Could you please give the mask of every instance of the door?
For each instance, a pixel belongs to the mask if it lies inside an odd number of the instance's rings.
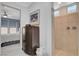
[[[78,13],[71,13],[73,14],[68,14],[64,16],[60,16],[55,18],[55,50],[54,55],[64,55],[68,56],[66,55],[70,56],[72,55],[75,56],[73,55],[78,55],[78,41],[79,27],[78,29],[79,23],[78,25],[79,21],[78,17],[79,19],[78,14]]]

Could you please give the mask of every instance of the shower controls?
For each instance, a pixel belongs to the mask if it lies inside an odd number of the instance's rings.
[[[75,30],[78,28],[75,26],[73,26],[72,29]],[[67,29],[68,30],[71,28],[68,26]]]
[[[78,28],[75,26],[72,27],[73,31],[74,30]]]
[[[67,30],[71,29],[69,28],[71,27],[67,27]]]

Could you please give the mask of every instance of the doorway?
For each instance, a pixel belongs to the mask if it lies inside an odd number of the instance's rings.
[[[4,55],[6,56],[11,55],[17,55],[21,48],[20,47],[20,19],[21,15],[20,17],[21,13],[20,9],[18,9],[14,7],[8,5],[4,3],[1,3],[1,8],[2,6],[1,11],[1,55],[5,56]]]

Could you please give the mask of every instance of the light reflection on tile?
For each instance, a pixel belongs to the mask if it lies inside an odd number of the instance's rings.
[[[30,56],[26,54],[21,50],[20,45],[21,44],[15,44],[13,45],[12,45],[4,47],[1,48],[1,55],[4,56]]]

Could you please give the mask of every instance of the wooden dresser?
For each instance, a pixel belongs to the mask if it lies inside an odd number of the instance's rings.
[[[21,31],[23,31],[22,38],[22,48],[24,52],[30,55],[36,55],[36,51],[38,47],[39,49],[39,26],[35,26],[27,24],[24,28],[23,26],[23,30]]]

